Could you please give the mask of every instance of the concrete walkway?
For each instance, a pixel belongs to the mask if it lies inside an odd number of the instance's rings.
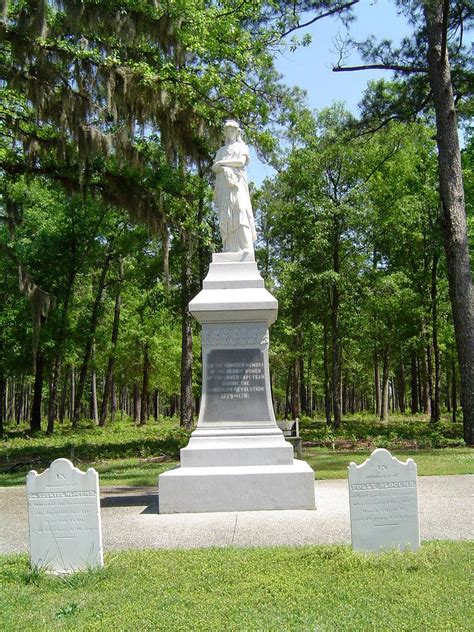
[[[350,543],[349,502],[346,480],[315,481],[316,511],[274,511],[161,515],[157,514],[158,496],[156,487],[115,487],[101,489],[101,509],[104,549],[151,548],[180,548],[242,546],[271,546],[334,543]],[[474,540],[474,475],[466,476],[418,477],[421,540],[445,539],[454,540]],[[25,487],[0,488],[0,553],[28,552],[28,531]]]

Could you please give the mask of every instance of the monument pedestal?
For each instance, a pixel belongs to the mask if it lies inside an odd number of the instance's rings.
[[[293,448],[276,424],[271,397],[268,357],[269,336],[268,327],[277,319],[277,301],[265,288],[253,256],[236,253],[215,254],[202,290],[189,305],[191,313],[202,325],[203,387],[199,421],[187,447],[181,450],[181,466],[159,476],[159,513],[297,509],[315,509],[314,473],[307,463],[293,459]]]

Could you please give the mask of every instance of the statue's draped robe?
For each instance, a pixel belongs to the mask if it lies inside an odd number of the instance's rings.
[[[250,160],[248,147],[241,141],[236,141],[220,148],[216,154],[215,161],[226,160],[234,161],[239,160],[244,160],[244,167],[224,167],[216,173],[215,199],[219,212],[219,220],[224,252],[233,252],[244,251],[253,252],[253,243],[256,239],[256,233],[254,219],[246,177],[245,166]]]

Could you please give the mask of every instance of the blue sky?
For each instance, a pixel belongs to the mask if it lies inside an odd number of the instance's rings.
[[[379,78],[390,78],[391,73],[384,71],[365,71],[342,73],[334,73],[331,69],[337,60],[336,43],[337,36],[344,36],[346,29],[340,20],[326,18],[311,26],[307,31],[313,36],[311,46],[297,49],[294,53],[288,51],[278,57],[276,61],[277,70],[282,74],[284,83],[290,86],[298,86],[306,90],[309,105],[314,109],[320,109],[329,106],[335,101],[344,101],[350,110],[357,114],[357,107],[368,81]],[[405,19],[397,15],[394,0],[362,0],[353,10],[357,20],[351,24],[351,36],[362,42],[370,33],[381,39],[390,39],[397,43],[409,30]],[[272,169],[259,161],[251,149],[251,162],[248,168],[248,180],[260,185],[264,178],[272,175]],[[355,57],[345,63],[357,64],[359,60]]]

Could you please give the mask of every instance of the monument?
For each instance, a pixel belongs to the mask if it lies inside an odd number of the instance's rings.
[[[67,573],[102,566],[103,562],[98,475],[94,468],[89,468],[85,473],[74,467],[68,459],[61,458],[56,460],[39,476],[35,470],[29,472],[27,478],[27,495],[31,566],[48,570],[54,573]]]
[[[386,449],[376,449],[364,463],[358,466],[353,461],[349,466],[349,493],[352,546],[355,551],[378,551],[393,548],[417,550],[420,544],[417,491],[417,471],[416,464],[411,458],[404,463],[395,458]]]
[[[218,151],[213,166],[216,177],[215,196],[224,251],[214,255],[202,290],[189,304],[190,311],[202,326],[203,385],[199,420],[187,446],[180,452],[180,466],[159,476],[159,512],[168,513],[293,509],[315,509],[314,473],[307,463],[293,459],[293,449],[277,426],[272,405],[268,357],[269,327],[277,318],[277,300],[266,290],[255,261],[253,244],[256,238],[254,222],[245,169],[249,161],[248,149],[241,139],[239,125],[234,121],[227,121],[224,127],[225,143]]]

